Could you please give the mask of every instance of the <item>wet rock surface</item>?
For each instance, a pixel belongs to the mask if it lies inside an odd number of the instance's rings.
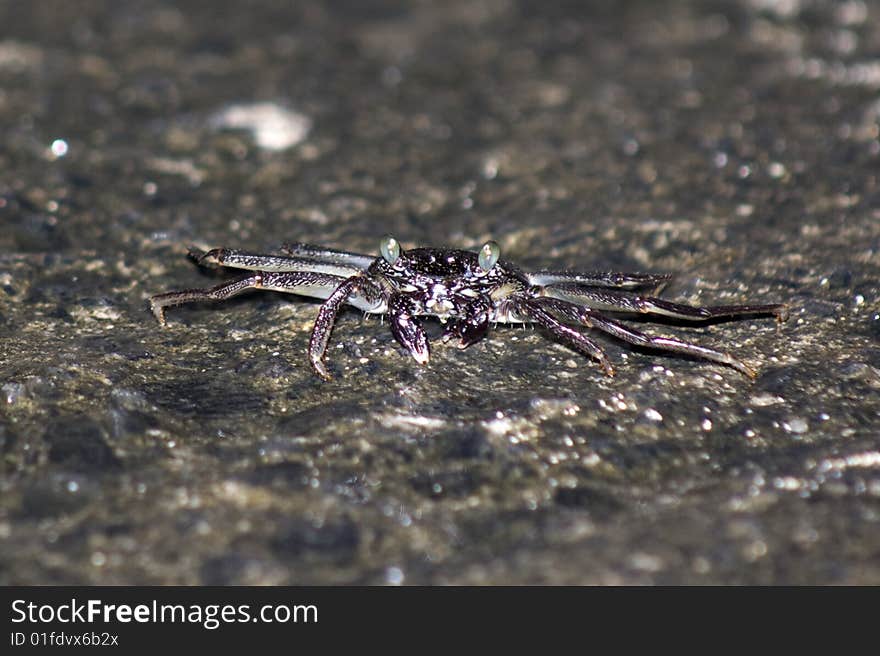
[[[0,415],[0,582],[5,584],[462,583],[880,583],[880,214],[878,208],[880,13],[865,2],[565,2],[547,8],[506,0],[435,3],[359,2],[243,3],[221,9],[199,2],[8,3],[0,7]],[[199,271],[183,257],[189,244],[271,250],[294,239],[370,253],[388,231],[411,245],[474,247],[494,237],[509,260],[528,266],[678,272],[664,296],[689,303],[789,302],[792,318],[777,329],[769,318],[691,327],[665,323],[634,326],[731,350],[761,371],[756,381],[714,364],[633,349],[599,336],[618,372],[615,377],[539,332],[502,326],[466,351],[435,344],[430,365],[421,368],[396,345],[386,324],[346,311],[334,331],[328,361],[336,380],[323,383],[307,367],[306,348],[316,303],[264,292],[224,303],[171,309],[165,330],[149,315],[146,298],[161,291],[216,284],[216,273]]]

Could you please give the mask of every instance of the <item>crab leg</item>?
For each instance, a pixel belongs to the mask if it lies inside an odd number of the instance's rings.
[[[569,319],[600,330],[630,344],[666,351],[680,353],[730,366],[752,378],[756,377],[756,372],[740,360],[729,354],[672,338],[649,335],[629,327],[590,308],[585,308],[563,300],[544,298],[535,301],[557,312]]]
[[[285,243],[281,250],[290,256],[343,266],[360,270],[366,270],[374,261],[376,257],[352,252],[295,242],[297,243]]]
[[[566,272],[541,271],[525,274],[531,285],[544,286],[561,284],[582,285],[604,288],[631,289],[650,289],[656,292],[672,279],[673,275],[665,274],[635,273],[601,272]]]
[[[384,311],[384,303],[381,297],[382,291],[360,274],[341,281],[327,297],[325,302],[320,309],[311,334],[308,353],[311,364],[316,373],[326,380],[331,380],[332,377],[324,364],[323,359],[338,311],[346,302],[368,311],[379,312]]]
[[[515,310],[529,319],[549,330],[552,334],[576,349],[594,357],[599,361],[607,375],[614,375],[614,371],[605,353],[595,342],[578,331],[562,323],[543,309],[534,301],[523,301],[516,304]]]
[[[208,301],[221,301],[232,297],[251,289],[263,289],[289,293],[318,298],[328,298],[344,279],[339,277],[322,273],[308,272],[276,272],[258,271],[243,277],[206,289],[192,289],[159,294],[149,298],[152,312],[161,325],[165,325],[165,308],[193,302]]]
[[[671,302],[663,299],[618,291],[608,291],[568,284],[554,284],[544,288],[544,294],[548,297],[559,299],[601,310],[659,315],[683,320],[692,321],[763,314],[772,314],[780,321],[786,321],[788,314],[786,306],[780,304],[760,305],[692,306]]]
[[[313,260],[288,256],[260,254],[234,249],[218,248],[204,252],[191,246],[188,255],[200,266],[211,268],[223,267],[259,271],[290,272],[294,271],[323,273],[344,278],[354,275],[362,270],[358,267],[332,261],[318,262]]]

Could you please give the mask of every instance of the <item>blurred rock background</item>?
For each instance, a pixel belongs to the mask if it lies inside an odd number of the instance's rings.
[[[0,578],[3,584],[462,583],[880,583],[880,168],[880,8],[870,2],[807,0],[569,2],[463,1],[202,2],[8,1],[0,4]],[[187,244],[268,250],[293,239],[372,253],[388,231],[407,245],[474,247],[493,237],[507,258],[524,266],[677,272],[665,295],[689,303],[787,302],[793,317],[778,330],[768,318],[690,328],[664,324],[639,326],[734,351],[762,372],[754,383],[729,368],[627,347],[600,337],[619,373],[608,379],[594,363],[536,332],[502,326],[467,351],[436,345],[430,366],[420,368],[395,343],[387,326],[347,311],[334,332],[328,359],[337,380],[324,384],[308,368],[305,351],[317,304],[285,295],[255,294],[220,305],[173,309],[163,331],[148,313],[146,299],[155,292],[216,283],[184,258]]]

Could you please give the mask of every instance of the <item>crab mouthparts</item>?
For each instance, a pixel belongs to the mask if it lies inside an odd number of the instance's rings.
[[[439,315],[446,315],[450,313],[454,310],[454,304],[446,298],[431,298],[426,301],[425,306],[428,310]]]

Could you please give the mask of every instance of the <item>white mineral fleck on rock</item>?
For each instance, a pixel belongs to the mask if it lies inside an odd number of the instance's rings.
[[[278,151],[285,150],[298,144],[306,138],[312,126],[312,121],[305,115],[271,102],[232,105],[215,114],[211,124],[220,129],[240,129],[250,131],[257,145],[265,150]]]

